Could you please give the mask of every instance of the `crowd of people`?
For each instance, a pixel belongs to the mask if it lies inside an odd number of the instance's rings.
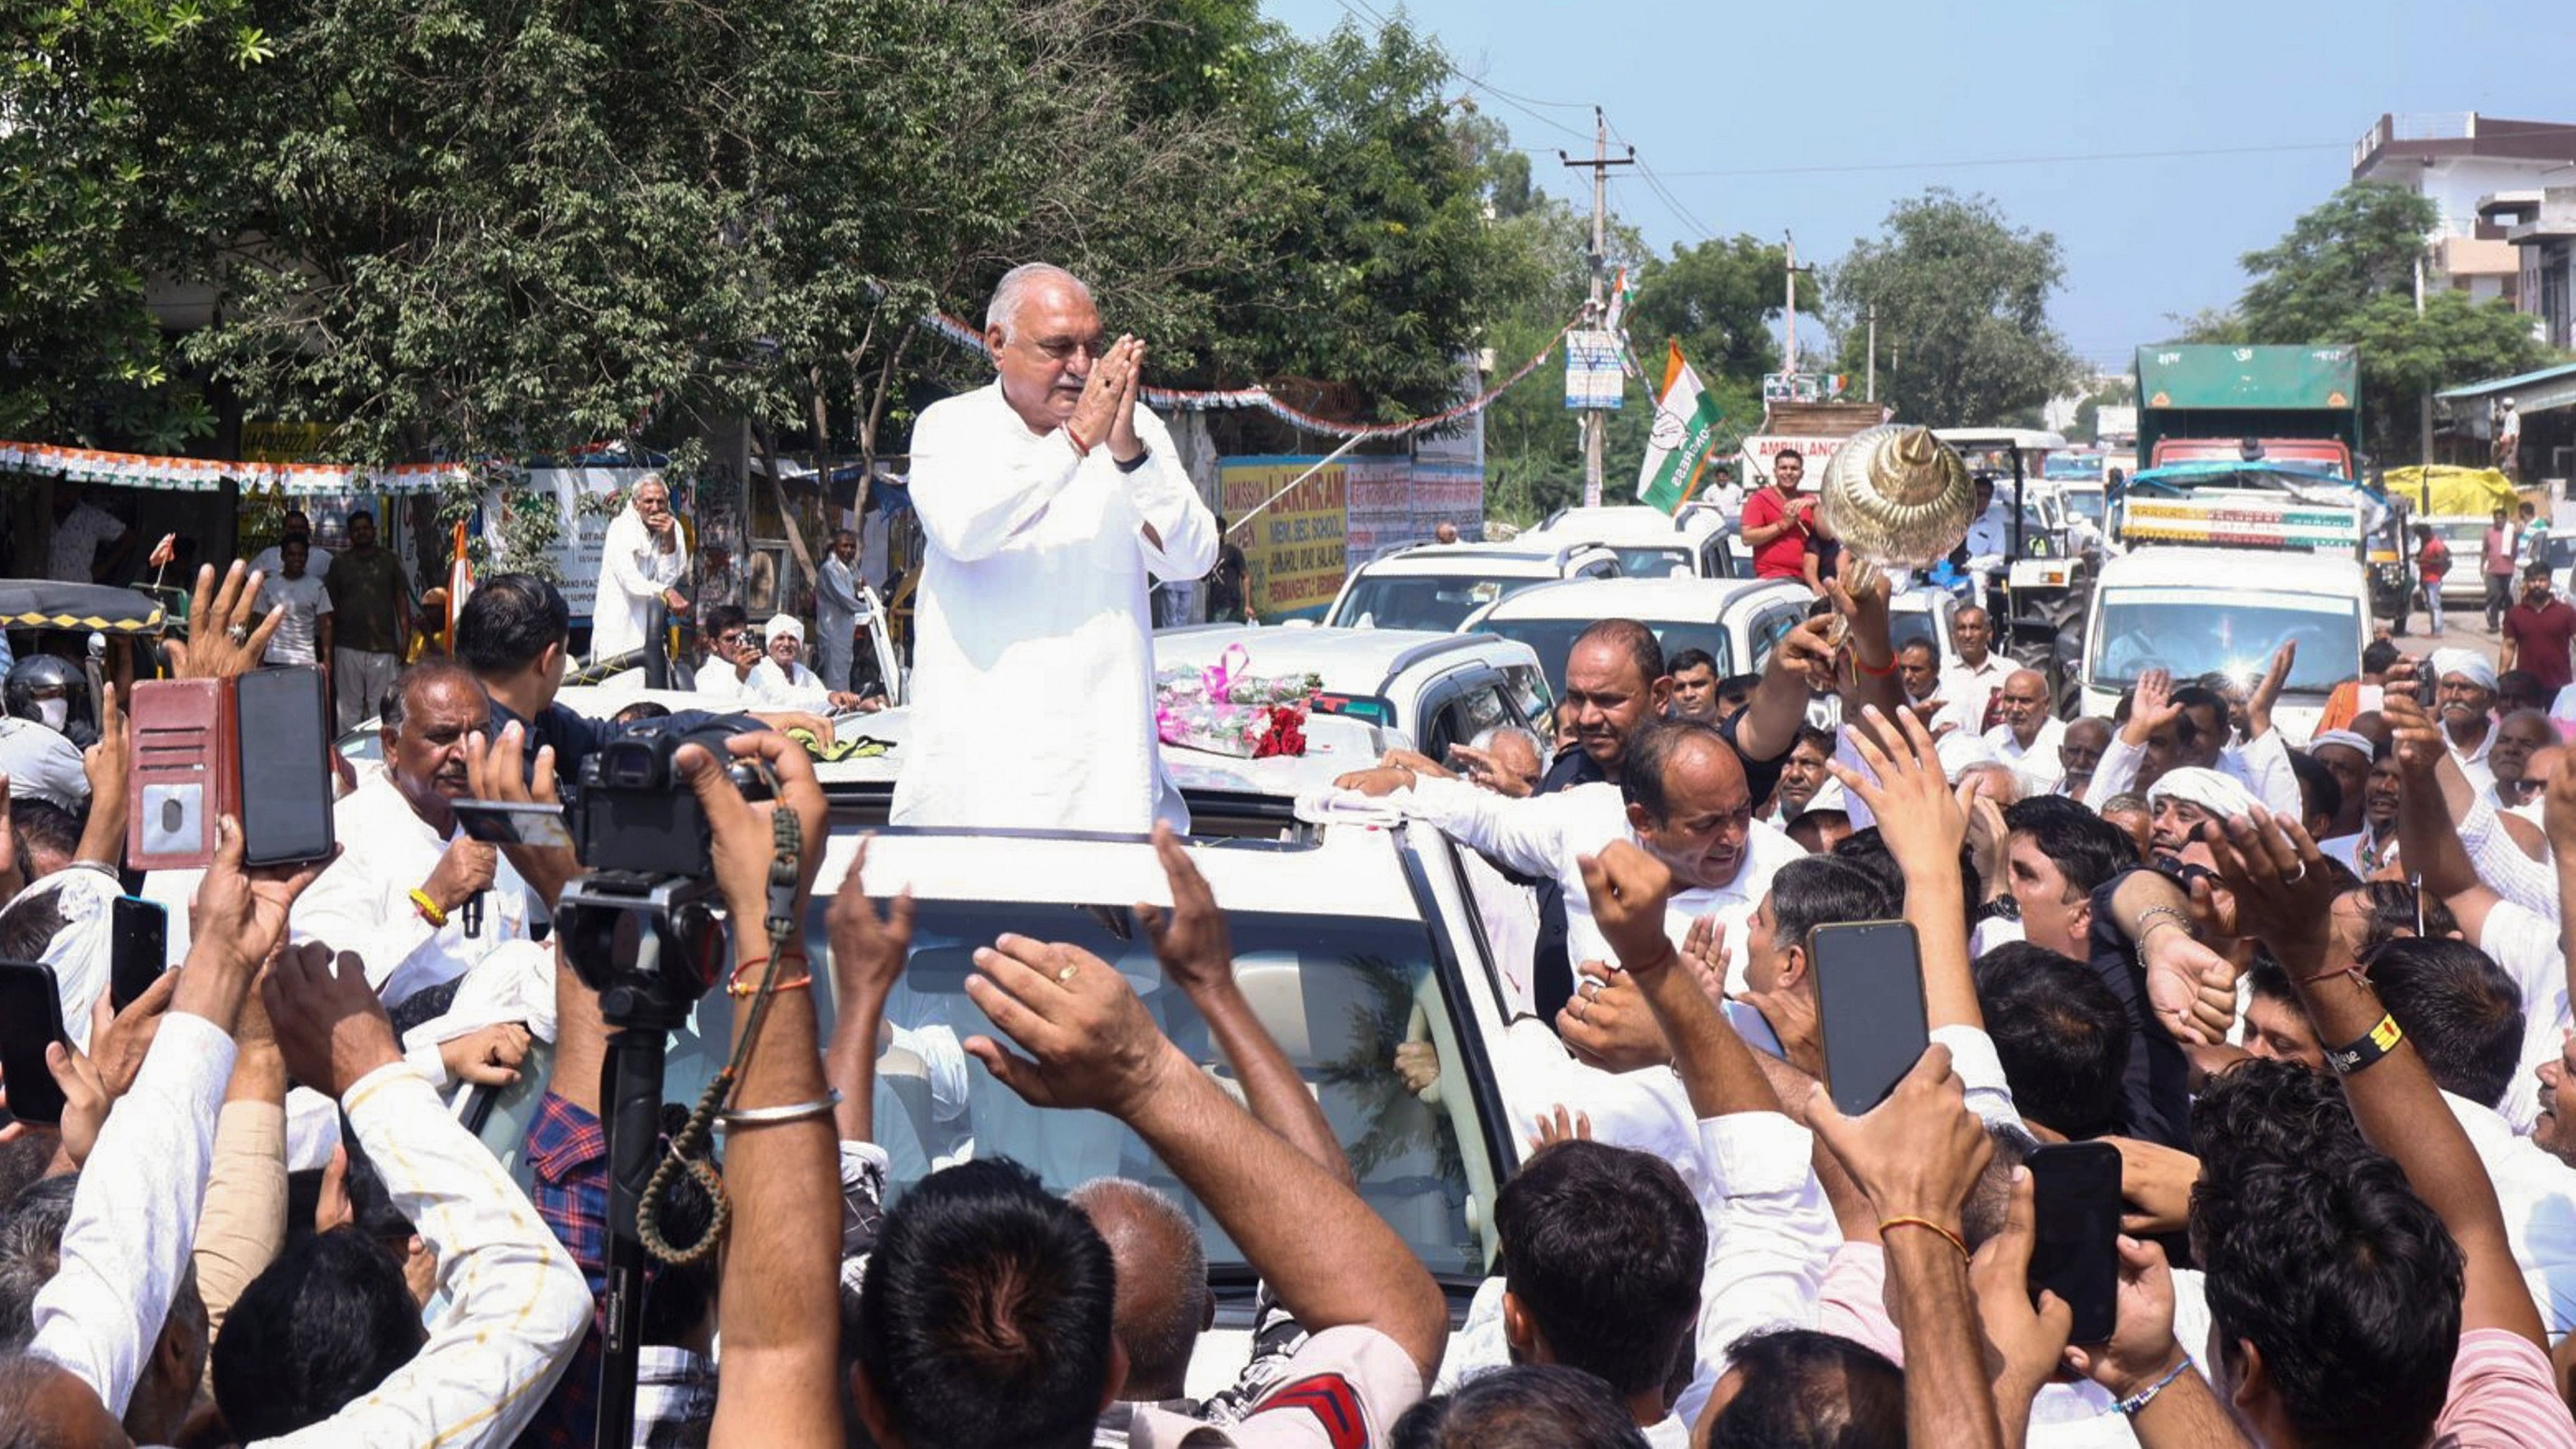
[[[1367,1201],[1326,1110],[1237,977],[1226,913],[1186,848],[1150,729],[1146,579],[1207,570],[1217,541],[1137,396],[1142,345],[1105,340],[1080,284],[1042,267],[1011,274],[987,319],[998,383],[923,415],[916,486],[929,533],[919,731],[953,745],[907,761],[896,812],[933,828],[1059,823],[1150,838],[1169,904],[1137,906],[1133,934],[1205,1026],[1222,1074],[1177,1047],[1121,962],[1015,933],[974,942],[963,993],[986,1024],[952,1049],[1031,1110],[1102,1113],[1129,1131],[1260,1281],[1250,1346],[1210,1374],[1215,1296],[1199,1222],[1152,1184],[1108,1177],[1064,1193],[1009,1157],[968,1152],[892,1192],[877,1077],[926,1034],[889,1011],[913,965],[914,900],[863,894],[864,841],[822,911],[824,959],[800,951],[830,820],[803,730],[858,702],[804,665],[802,623],[709,610],[704,712],[600,722],[561,702],[573,621],[559,590],[524,574],[485,579],[457,617],[450,650],[401,665],[378,689],[380,754],[338,799],[330,859],[256,868],[229,820],[210,866],[141,879],[170,909],[169,970],[122,1006],[110,992],[135,743],[115,689],[97,699],[85,749],[32,691],[0,724],[0,957],[51,968],[68,1037],[46,1053],[62,1117],[0,1128],[0,1445],[590,1445],[630,1411],[602,1371],[630,1366],[634,1445],[1299,1446],[2461,1445],[2576,1446],[2576,1130],[2569,1129],[2576,785],[2558,729],[2480,653],[2376,646],[2304,745],[2279,724],[2289,648],[2254,682],[2145,675],[2108,720],[2057,720],[2043,679],[1994,655],[1983,615],[1961,611],[1956,661],[1894,643],[1886,582],[1818,576],[1830,609],[1782,636],[1758,675],[1728,678],[1629,619],[1598,620],[1570,645],[1556,741],[1502,729],[1439,760],[1402,750],[1336,784],[1480,862],[1471,898],[1517,1019],[1466,1061],[1410,1041],[1382,1069],[1415,1090],[1487,1070],[1530,1141],[1491,1198],[1491,1274],[1446,1288]],[[459,801],[560,804],[601,748],[636,727],[686,733],[676,766],[703,812],[730,945],[711,972],[738,1044],[718,1142],[668,1112],[643,1197],[675,1252],[626,1301],[611,1278],[610,1007],[548,926],[585,865],[561,840],[484,844],[459,828]],[[1897,919],[1911,926],[1928,1049],[1879,1101],[1836,1101],[1817,989],[1820,928]],[[2114,1323],[2078,1342],[2071,1305],[2030,1287],[2033,1256],[2070,1229],[2040,1210],[2029,1154],[2056,1142],[2107,1142],[2121,1163]],[[201,573],[174,673],[223,681],[268,661],[294,622],[248,566]],[[509,1167],[439,1097],[460,1082],[534,1098]],[[306,543],[280,547],[280,578],[358,579],[356,539],[323,573]],[[1086,702],[1041,742],[1022,738],[1035,697]],[[727,764],[764,775],[771,799],[747,802]],[[631,549],[663,549],[642,507]]]

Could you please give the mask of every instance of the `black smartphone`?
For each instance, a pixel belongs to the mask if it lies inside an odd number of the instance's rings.
[[[113,1009],[120,1012],[148,990],[167,967],[167,908],[160,903],[132,897],[118,897],[112,906],[111,967],[110,996]]]
[[[558,805],[461,799],[450,802],[459,826],[470,839],[491,844],[576,849],[564,808]]]
[[[2439,675],[2429,656],[2415,662],[2415,689],[2417,702],[2428,711],[2434,709],[2437,700]]]
[[[2043,1289],[2053,1292],[2073,1309],[2072,1342],[2089,1344],[2109,1341],[2116,1325],[2119,1266],[2117,1239],[2122,1218],[2121,1157],[2117,1148],[2105,1142],[2081,1141],[2037,1146],[2025,1155],[2033,1180],[2036,1235],[2027,1278],[2034,1297]]]
[[[322,677],[318,667],[301,665],[252,671],[236,683],[241,761],[241,820],[247,865],[301,863],[329,857],[334,845],[333,813],[334,783]]]
[[[42,964],[0,961],[0,1083],[5,1083],[9,1111],[17,1120],[45,1126],[59,1125],[66,1101],[45,1060],[46,1047],[52,1042],[69,1042],[63,1019],[58,983],[51,968]]]
[[[1816,926],[1809,937],[1808,953],[1814,978],[1826,1081],[1831,1099],[1839,1111],[1851,1116],[1871,1110],[1913,1067],[1929,1043],[1916,934],[1909,922],[1894,920]]]

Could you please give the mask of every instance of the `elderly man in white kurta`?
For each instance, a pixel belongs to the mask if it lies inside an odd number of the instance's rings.
[[[912,687],[914,722],[891,814],[895,824],[1145,832],[1157,818],[1185,825],[1186,811],[1163,773],[1154,724],[1148,577],[1198,578],[1215,562],[1217,532],[1159,420],[1137,402],[1144,345],[1128,336],[1104,347],[1097,313],[1083,284],[1058,268],[1030,265],[1006,275],[988,308],[986,342],[1000,373],[994,385],[932,405],[913,428],[911,495],[927,536]]]
[[[670,508],[668,487],[658,474],[647,474],[630,489],[629,504],[608,526],[594,602],[591,657],[596,660],[644,648],[651,604],[658,596],[673,613],[685,613],[688,602],[674,588],[684,575],[687,561],[678,522]]]

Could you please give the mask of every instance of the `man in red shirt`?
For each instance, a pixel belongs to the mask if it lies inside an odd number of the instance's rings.
[[[2576,608],[2553,594],[2548,565],[2543,562],[2528,565],[2524,571],[2522,597],[2506,612],[2503,621],[2504,640],[2499,651],[2499,671],[2517,669],[2529,672],[2548,697],[2576,680],[2576,663],[2571,663],[2570,640],[2576,640]]]
[[[1803,479],[1803,455],[1794,449],[1783,449],[1775,458],[1770,482],[1747,499],[1740,520],[1740,537],[1753,554],[1756,578],[1803,580],[1807,543],[1812,531],[1815,499],[1798,496]]]

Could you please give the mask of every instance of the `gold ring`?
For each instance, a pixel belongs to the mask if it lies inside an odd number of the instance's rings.
[[[1057,973],[1055,979],[1060,984],[1067,983],[1077,974],[1078,964],[1068,964]]]

